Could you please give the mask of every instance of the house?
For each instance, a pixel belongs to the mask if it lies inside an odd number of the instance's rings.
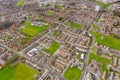
[[[3,68],[4,67],[7,65],[7,62],[2,59],[0,59],[0,66],[1,64]]]
[[[4,50],[1,46],[0,49],[0,54],[4,52]]]

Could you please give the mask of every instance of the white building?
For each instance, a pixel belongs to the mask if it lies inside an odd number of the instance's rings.
[[[38,49],[34,48],[27,53],[30,57],[31,57],[35,55],[37,51],[37,50]]]
[[[65,1],[63,0],[40,0],[39,4],[41,7],[42,4],[46,5],[52,3],[61,3]]]
[[[100,8],[100,6],[98,5],[95,6],[95,11],[99,12]]]

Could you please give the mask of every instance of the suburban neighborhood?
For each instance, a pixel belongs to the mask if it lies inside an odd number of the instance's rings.
[[[0,0],[0,80],[120,80],[120,0]]]

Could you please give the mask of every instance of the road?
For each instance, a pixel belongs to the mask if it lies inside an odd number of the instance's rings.
[[[64,78],[57,73],[52,70],[52,69],[41,63],[36,61],[37,60],[34,60],[31,58],[27,56],[23,55],[23,53],[17,51],[11,48],[9,48],[9,47],[4,45],[0,43],[0,47],[1,46],[13,52],[22,57],[23,57],[28,60],[37,64],[38,65],[39,65],[47,69],[55,75],[58,76],[63,80],[66,80]]]
[[[94,37],[92,35],[92,41],[89,48],[86,53],[85,60],[84,68],[83,73],[80,79],[80,80],[84,80],[85,77],[88,71],[87,67],[88,65],[88,60],[89,54],[94,46]]]
[[[52,69],[45,65],[45,64],[42,64],[43,63],[37,62],[37,61],[23,54],[24,51],[29,48],[32,47],[33,44],[37,43],[43,37],[41,37],[32,43],[21,51],[19,51],[19,52],[13,49],[8,47],[9,47],[0,43],[0,46],[5,47],[7,49],[14,52],[14,53],[16,53],[17,55],[20,55],[21,57],[24,57],[26,59],[35,63],[38,65],[42,66],[43,67],[47,69],[55,75],[59,76],[62,80],[66,80],[60,75],[52,70]],[[86,76],[86,73],[87,73],[87,66],[88,66],[88,56],[94,44],[93,40],[92,41],[91,45],[90,45],[90,48],[88,50],[86,54],[86,57],[85,57],[85,65],[84,65],[84,70],[83,70],[83,73],[80,80],[84,80],[84,78]],[[72,16],[65,21],[68,21],[76,16],[77,13],[79,13],[79,11],[76,12],[76,14],[73,15],[73,16]],[[69,25],[66,25],[63,23],[56,22],[57,24],[62,25],[67,27]],[[54,21],[52,21],[54,23]],[[22,11],[21,12],[22,13]],[[65,70],[66,70],[67,68]],[[25,12],[26,12],[26,11]],[[63,15],[63,14],[62,14]],[[47,34],[46,34],[47,35]],[[45,36],[44,36],[45,37]],[[93,39],[93,38],[92,39]],[[69,65],[69,64],[68,64]],[[67,66],[68,67],[68,66]],[[63,74],[62,75],[63,75]]]

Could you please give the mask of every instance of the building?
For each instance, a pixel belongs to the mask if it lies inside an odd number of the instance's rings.
[[[4,68],[7,64],[6,61],[5,61],[2,59],[0,59],[0,63]]]

